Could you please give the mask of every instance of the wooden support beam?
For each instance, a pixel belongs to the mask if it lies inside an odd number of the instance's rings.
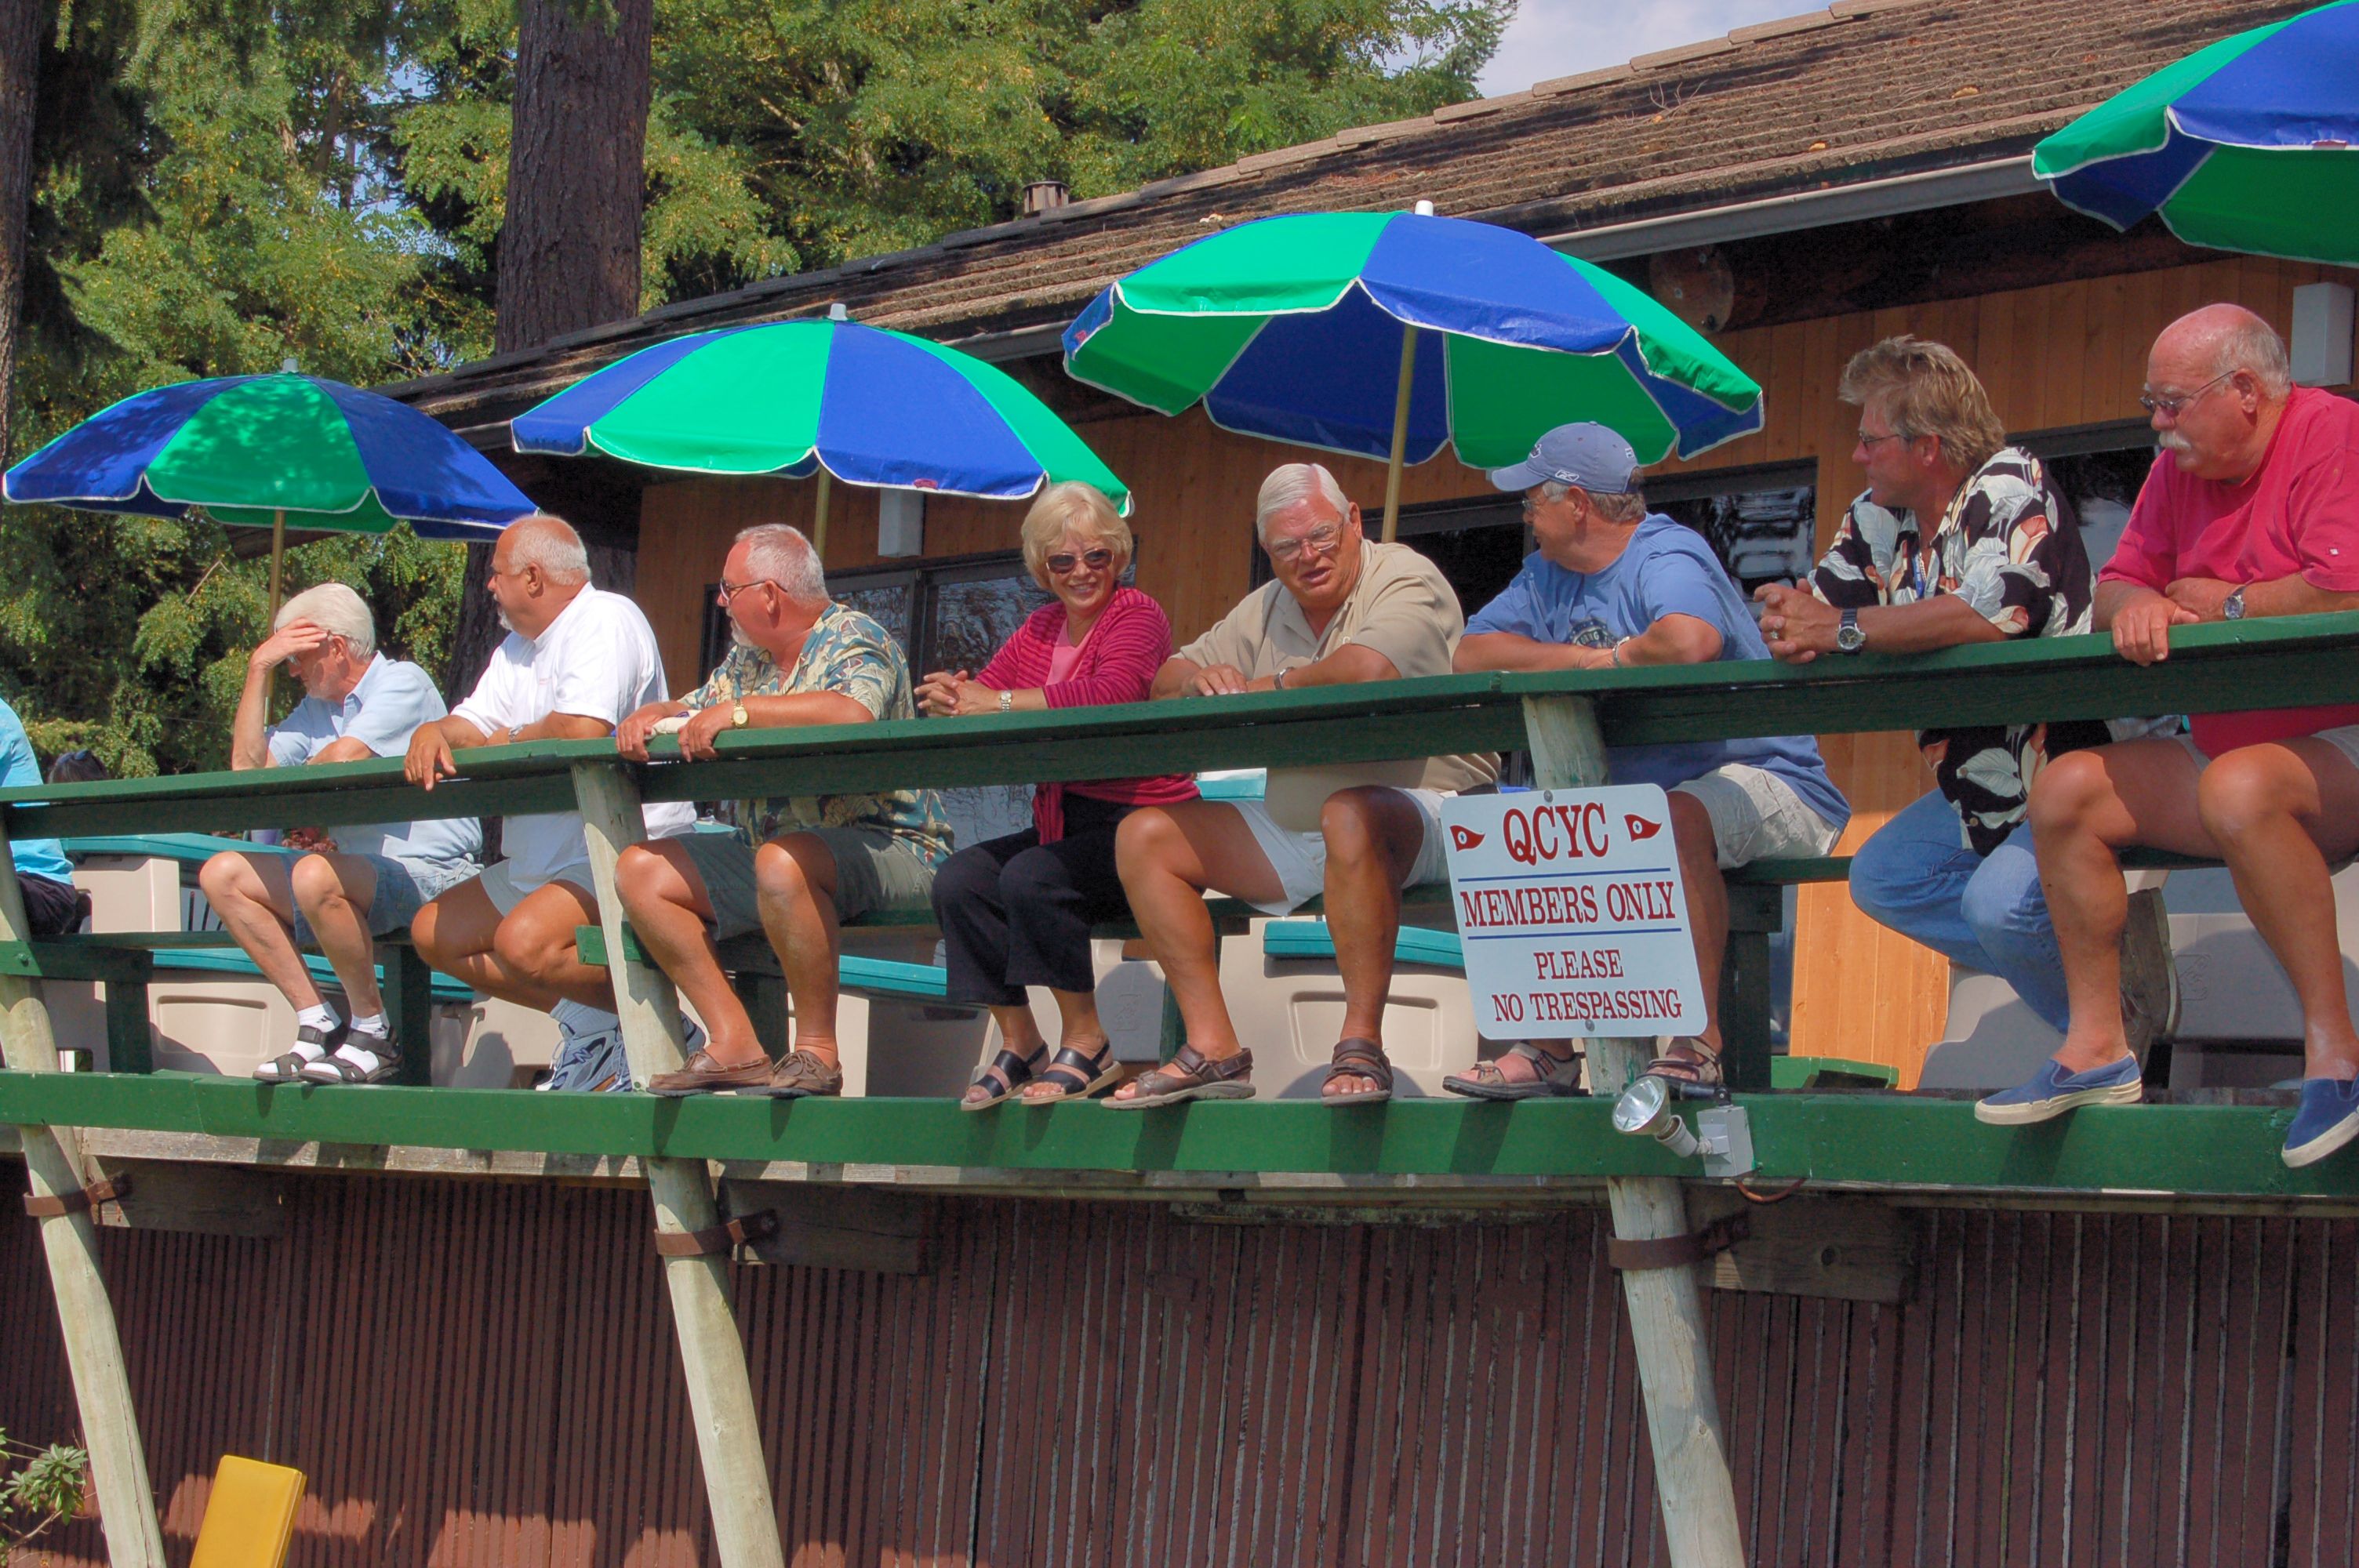
[[[87,1208],[38,1219],[111,1563],[116,1568],[165,1568],[167,1558],[115,1319],[96,1252],[94,1216]],[[29,1073],[55,1073],[60,1068],[56,1045],[39,980],[0,972],[0,1051],[11,1069]],[[17,1133],[36,1200],[79,1195],[98,1177],[71,1127],[21,1126]],[[4,826],[0,827],[0,942],[24,943],[31,935]]]
[[[784,1556],[743,1345],[731,1300],[724,1254],[663,1258],[660,1265],[669,1292],[721,1562],[728,1568],[784,1568]],[[615,865],[622,849],[644,838],[639,791],[619,761],[575,763],[570,773],[583,821],[601,920],[610,953],[622,954],[624,914],[615,887]],[[682,1027],[673,987],[658,969],[642,961],[610,965],[627,1057],[636,1084],[683,1065]],[[703,1162],[657,1158],[645,1162],[659,1234],[705,1231],[723,1222]]]
[[[1691,1267],[1625,1270],[1622,1276],[1647,1421],[1669,1555],[1675,1568],[1738,1568],[1746,1560],[1711,1364],[1710,1341],[1695,1269]],[[1524,710],[1535,786],[1544,789],[1597,787],[1609,782],[1603,741],[1589,700],[1571,697],[1526,697]],[[1616,1177],[1605,1184],[1617,1237],[1626,1241],[1685,1237],[1691,1230],[1680,1184],[1664,1177]],[[1586,1043],[1591,1093],[1612,1098],[1640,1074],[1653,1049],[1650,1040],[1593,1036]]]

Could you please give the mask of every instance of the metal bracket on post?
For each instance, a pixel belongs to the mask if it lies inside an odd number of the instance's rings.
[[[705,1249],[701,1238],[723,1226],[704,1162],[658,1157],[644,1161],[657,1218],[657,1245],[673,1312],[720,1559],[726,1568],[785,1568],[783,1553],[744,1346],[732,1303],[725,1253]],[[640,796],[635,780],[618,759],[574,764],[571,773],[585,835],[625,1051],[636,1084],[683,1063],[681,1023],[672,984],[657,968],[629,957],[614,871],[622,850],[644,839]]]
[[[1740,1568],[1746,1559],[1711,1366],[1711,1343],[1694,1269],[1650,1267],[1626,1271],[1622,1278],[1647,1423],[1668,1551],[1673,1568]],[[1544,788],[1597,787],[1608,783],[1603,741],[1588,698],[1556,695],[1526,698],[1523,705],[1535,786]],[[1618,1243],[1655,1243],[1690,1236],[1684,1195],[1678,1181],[1653,1177],[1608,1179],[1606,1189]],[[1615,1086],[1636,1082],[1653,1048],[1651,1041],[1593,1036],[1586,1044],[1592,1085]]]

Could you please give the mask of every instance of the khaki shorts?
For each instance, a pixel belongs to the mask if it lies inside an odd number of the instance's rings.
[[[840,922],[849,923],[881,908],[928,907],[934,871],[903,841],[885,831],[864,828],[821,827],[802,830],[825,844],[836,867],[835,912]],[[756,848],[734,833],[693,832],[675,838],[694,867],[713,914],[714,937],[718,941],[761,930],[756,876]]]
[[[1276,902],[1254,902],[1254,907],[1272,915],[1285,915],[1322,892],[1326,846],[1321,831],[1295,832],[1279,826],[1260,800],[1217,802],[1239,813],[1251,829],[1257,845],[1280,880],[1284,896]],[[1440,813],[1443,792],[1416,788],[1395,789],[1417,808],[1424,828],[1419,855],[1402,886],[1448,881],[1448,868]]]
[[[479,880],[484,892],[502,918],[509,914],[530,894],[553,882],[563,881],[578,889],[590,903],[595,903],[595,884],[589,860],[585,858],[560,867],[544,881],[520,885],[515,875],[513,860],[503,860],[485,869]]]
[[[1839,829],[1824,821],[1779,775],[1748,764],[1730,763],[1674,786],[1673,792],[1688,795],[1702,805],[1712,823],[1718,866],[1726,871],[1763,859],[1815,858],[1828,854],[1839,836]]]
[[[2315,732],[2308,738],[2327,743],[2344,756],[2355,768],[2359,768],[2359,726],[2343,726]],[[2172,738],[2178,740],[2194,760],[2200,772],[2214,760],[2201,751],[2190,735],[2182,733]],[[2287,741],[2304,737],[2286,737]]]

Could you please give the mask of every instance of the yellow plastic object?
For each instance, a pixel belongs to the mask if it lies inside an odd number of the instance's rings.
[[[220,1462],[189,1568],[283,1568],[306,1481],[297,1469],[225,1454]]]

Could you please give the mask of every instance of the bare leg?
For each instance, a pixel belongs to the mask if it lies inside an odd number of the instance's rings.
[[[1716,842],[1708,811],[1695,796],[1675,791],[1669,795],[1677,850],[1706,1012],[1706,1025],[1696,1037],[1715,1057],[1723,1047],[1718,1013],[1720,979],[1724,961],[1729,920],[1727,888],[1718,865]]]
[[[786,834],[761,846],[756,852],[757,899],[764,927],[780,963],[794,1011],[794,1049],[806,1050],[832,1066],[841,1066],[836,1028],[839,985],[840,931],[835,904],[837,873],[834,860],[824,842],[808,834]]]
[[[2073,1074],[2093,1070],[2129,1054],[2121,1014],[2119,947],[2126,918],[2127,893],[2118,858],[2121,849],[2136,844],[2211,858],[2221,852],[2197,814],[2199,767],[2175,740],[2140,740],[2069,753],[2050,763],[2034,784],[2029,808],[2039,870],[2064,968],[2071,1019],[2066,1039],[2054,1058]]]
[[[1328,850],[1324,872],[1324,908],[1346,1002],[1339,1037],[1375,1041],[1381,1050],[1383,1018],[1394,969],[1400,919],[1401,886],[1414,866],[1422,843],[1424,819],[1413,802],[1397,791],[1377,786],[1343,790],[1329,797],[1322,807],[1321,828]],[[1353,1094],[1376,1089],[1376,1081],[1363,1075],[1347,1075],[1332,1079],[1321,1087],[1324,1094]]]
[[[372,937],[367,918],[377,883],[376,871],[364,859],[355,855],[310,853],[296,861],[291,875],[293,897],[310,925],[343,990],[353,1017],[367,1018],[384,1011]]]
[[[199,873],[200,885],[215,914],[264,975],[299,1011],[321,1005],[321,996],[293,942],[292,927],[295,907],[288,857],[225,851],[208,860]]]
[[[429,966],[492,996],[544,1012],[551,1010],[561,998],[560,993],[509,968],[495,952],[495,940],[502,918],[478,881],[470,880],[425,904],[412,922],[412,943]]]
[[[1283,897],[1283,888],[1239,812],[1221,803],[1198,801],[1160,807],[1142,807],[1124,819],[1117,831],[1117,865],[1135,918],[1159,965],[1186,1026],[1188,1042],[1203,1058],[1215,1061],[1232,1057],[1241,1049],[1219,988],[1216,935],[1201,893],[1210,887],[1253,901],[1272,902]],[[1133,1098],[1133,1085],[1124,1085],[1114,1098]]]
[[[494,952],[500,963],[552,996],[603,1010],[614,1010],[614,994],[608,969],[582,965],[578,955],[578,927],[600,921],[593,894],[568,881],[549,881],[525,897],[499,924],[494,941]]]
[[[633,845],[623,850],[616,866],[616,887],[628,919],[647,956],[669,977],[705,1023],[708,1034],[704,1051],[723,1067],[743,1066],[766,1059],[752,1021],[722,967],[712,935],[712,911],[708,891],[677,838]]]
[[[2242,748],[2218,759],[2202,773],[2197,795],[2202,822],[2226,859],[2245,913],[2286,970],[2303,1009],[2307,1076],[2348,1079],[2359,1075],[2359,1043],[2348,1009],[2328,857],[2342,859],[2359,847],[2359,770],[2328,742],[2307,738]]]

